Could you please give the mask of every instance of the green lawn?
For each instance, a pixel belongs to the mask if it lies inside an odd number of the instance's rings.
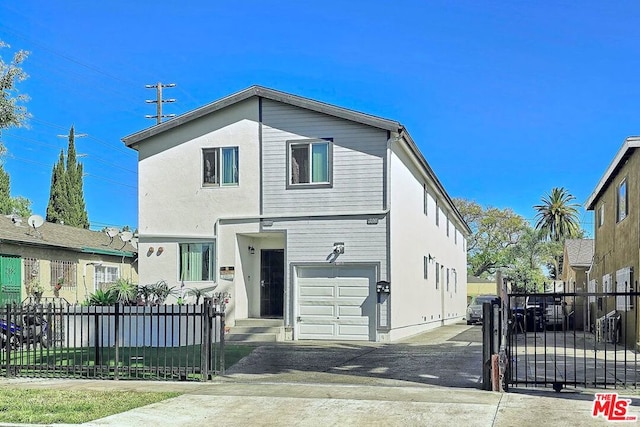
[[[92,391],[16,389],[4,388],[2,392],[2,400],[0,404],[0,423],[21,423],[44,424],[56,423],[79,424],[167,399],[180,395],[180,393],[170,392],[147,393],[126,391],[108,391],[102,392]]]
[[[64,389],[59,390],[21,389],[3,387],[1,394],[2,398],[0,402],[0,423],[24,423],[41,424],[60,423],[73,424],[86,422],[178,396],[181,393],[169,392],[148,393],[116,390],[100,392],[83,390],[79,391]],[[225,368],[229,367],[251,352],[256,347],[243,345],[225,345]]]

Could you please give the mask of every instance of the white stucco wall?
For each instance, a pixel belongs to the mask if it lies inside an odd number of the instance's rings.
[[[139,146],[139,215],[140,283],[145,284],[166,280],[170,286],[178,284],[178,243],[189,241],[213,241],[215,234],[215,223],[220,218],[235,216],[258,216],[260,199],[260,176],[258,102],[256,98],[252,98],[153,137]],[[203,187],[202,182],[202,149],[206,148],[239,146],[239,186]],[[225,258],[229,252],[223,252],[219,246],[218,253],[223,254],[217,265],[234,265]],[[159,256],[157,249],[160,245],[165,249]],[[148,247],[155,247],[155,251],[148,255]],[[235,244],[224,243],[225,247],[235,248]]]
[[[391,177],[391,203],[390,226],[391,240],[390,248],[391,256],[391,319],[392,329],[389,337],[394,340],[448,323],[454,322],[464,316],[466,303],[466,252],[463,247],[462,238],[458,234],[457,243],[454,235],[456,227],[451,223],[448,237],[446,233],[447,214],[444,199],[438,197],[434,184],[426,180],[403,150],[396,143],[392,146],[390,163]],[[430,193],[427,216],[424,213],[424,187],[425,181]],[[436,290],[436,263],[444,267],[440,285]],[[424,280],[424,257],[430,255],[435,258],[428,266],[428,278]],[[436,198],[441,209],[438,226],[436,226]],[[448,268],[450,273],[449,292],[446,291],[446,272]],[[454,284],[452,268],[457,271],[457,290]]]

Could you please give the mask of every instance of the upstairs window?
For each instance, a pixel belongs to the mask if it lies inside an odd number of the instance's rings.
[[[626,218],[628,211],[628,201],[627,182],[626,178],[618,185],[617,198],[617,221],[619,222]]]
[[[598,209],[597,220],[598,227],[601,227],[604,223],[604,203],[600,205]]]
[[[435,218],[435,222],[436,226],[440,226],[439,225],[440,209],[437,201],[436,200],[435,209],[436,207]]]
[[[331,141],[323,140],[302,141],[289,142],[288,148],[289,170],[289,177],[288,182],[290,186],[309,185],[331,185],[331,165],[332,157],[331,148],[332,148]]]
[[[429,194],[427,190],[427,186],[425,183],[423,186],[423,211],[425,215],[428,215],[428,202]]]
[[[238,147],[223,147],[221,148],[207,148],[203,149],[203,186],[238,185]]]
[[[427,256],[424,256],[423,259],[423,271],[424,279],[428,279],[428,263],[429,261]]]

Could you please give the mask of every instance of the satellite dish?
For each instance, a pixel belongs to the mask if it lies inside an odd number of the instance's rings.
[[[138,238],[136,237],[134,237],[130,240],[130,244],[136,249],[138,249]]]
[[[29,226],[34,228],[34,229],[38,228],[44,224],[44,220],[42,216],[38,215],[32,215],[28,218],[28,222]]]
[[[108,237],[110,238],[109,245],[113,242],[113,239],[119,232],[118,228],[110,227],[105,230],[105,231]]]
[[[131,240],[133,236],[133,233],[129,231],[123,231],[120,235],[120,237],[123,242],[127,242]]]

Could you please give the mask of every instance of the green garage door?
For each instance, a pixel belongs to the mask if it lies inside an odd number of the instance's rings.
[[[22,299],[21,296],[21,258],[19,257],[0,255],[0,305],[4,305],[13,302],[20,303]]]

